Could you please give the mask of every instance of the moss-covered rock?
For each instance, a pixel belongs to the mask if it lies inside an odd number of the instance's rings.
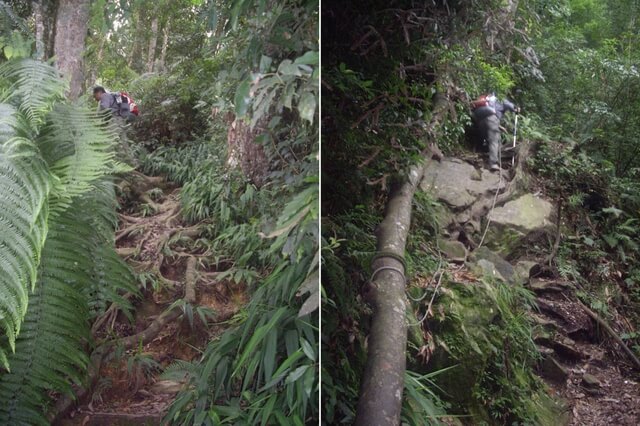
[[[445,283],[433,309],[434,317],[429,320],[428,326],[434,339],[433,352],[427,368],[432,372],[442,370],[435,378],[436,385],[442,390],[442,397],[450,403],[452,413],[470,416],[461,418],[464,424],[549,424],[546,419],[555,419],[557,408],[554,401],[546,396],[542,383],[533,372],[538,356],[531,335],[532,325],[522,312],[527,292],[522,287],[498,283],[492,284],[480,281],[475,283]]]
[[[525,242],[530,234],[541,235],[553,232],[553,208],[552,203],[528,193],[516,199],[508,202],[503,206],[495,208],[490,214],[491,223],[486,238],[486,245],[497,253],[506,258]]]

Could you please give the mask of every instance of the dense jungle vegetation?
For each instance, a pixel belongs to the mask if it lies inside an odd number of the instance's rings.
[[[640,269],[638,265],[640,228],[640,101],[640,49],[639,4],[636,0],[612,1],[578,0],[368,1],[344,2],[327,0],[322,5],[323,92],[322,105],[322,399],[324,424],[350,423],[355,420],[364,368],[370,355],[372,307],[367,298],[379,227],[385,216],[390,192],[406,181],[409,168],[440,152],[447,156],[464,155],[470,147],[470,101],[480,94],[493,91],[516,102],[522,109],[518,131],[518,141],[532,145],[531,156],[519,160],[527,175],[526,190],[539,193],[561,207],[560,239],[530,247],[541,258],[552,252],[548,275],[573,283],[578,300],[612,325],[626,346],[640,357]],[[404,261],[407,267],[408,337],[401,424],[438,424],[444,416],[449,424],[561,424],[561,417],[544,384],[533,372],[540,357],[531,338],[536,328],[524,313],[535,309],[531,292],[521,286],[494,285],[470,305],[452,303],[439,312],[428,312],[432,301],[451,300],[423,286],[433,277],[443,273],[437,243],[441,231],[437,218],[439,204],[426,193],[416,193]],[[500,314],[492,325],[480,330],[442,330],[433,325],[440,316],[462,320],[465,311],[482,304],[495,306]],[[432,361],[434,335],[452,332],[448,350],[459,361],[448,371]],[[471,381],[461,377],[455,384],[438,378],[464,369],[466,353],[477,351],[485,354]],[[469,399],[462,404],[455,393],[471,386]]]
[[[56,0],[0,1],[0,312],[0,425],[79,424],[129,418],[136,423],[199,424],[317,424],[319,417],[318,267],[319,48],[318,1],[220,0]],[[123,155],[118,128],[97,110],[91,93],[93,85],[130,93],[141,111],[127,132],[133,158]],[[154,383],[178,384],[169,397],[153,393]],[[117,397],[125,400],[118,410],[107,408]],[[157,405],[147,419],[146,399]]]

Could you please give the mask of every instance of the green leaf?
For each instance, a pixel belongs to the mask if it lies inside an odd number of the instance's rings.
[[[283,75],[288,76],[288,75],[295,76],[300,76],[303,74],[298,66],[299,65],[293,64],[291,60],[285,59],[280,64],[278,68],[278,72]]]
[[[289,374],[285,382],[288,383],[292,383],[298,380],[310,367],[309,365],[303,365],[294,370],[293,372]]]
[[[251,102],[250,90],[251,86],[251,82],[249,79],[245,79],[237,88],[234,100],[235,106],[235,111],[237,116],[241,118],[245,116],[248,110],[249,106]]]
[[[13,56],[14,50],[12,45],[6,45],[4,48],[4,52],[5,56],[7,59],[11,59]]]
[[[302,338],[301,337],[300,342],[304,353],[311,361],[315,362],[316,360],[316,354],[314,349],[311,345],[306,339]]]
[[[261,73],[265,73],[269,72],[273,59],[272,58],[268,56],[262,55],[260,61],[260,63],[259,68]]]
[[[305,92],[301,97],[298,103],[298,110],[302,119],[309,121],[311,123],[313,123],[315,114],[316,104],[316,100],[314,95],[309,92]]]
[[[319,52],[315,51],[308,51],[300,57],[297,58],[294,62],[294,64],[319,65]]]

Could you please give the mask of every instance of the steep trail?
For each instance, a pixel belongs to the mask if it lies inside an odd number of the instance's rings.
[[[536,371],[547,383],[550,394],[563,402],[564,412],[557,424],[580,425],[640,425],[640,375],[633,369],[630,360],[614,341],[585,310],[575,294],[580,290],[579,284],[562,280],[547,266],[557,247],[559,229],[558,212],[553,200],[547,200],[538,192],[527,192],[527,177],[522,165],[503,171],[502,178],[483,169],[481,158],[470,154],[460,158],[446,158],[439,162],[432,161],[427,168],[420,188],[442,204],[439,221],[444,234],[438,245],[451,264],[447,270],[457,283],[474,284],[479,277],[486,276],[513,284],[523,285],[534,293],[539,311],[531,310],[529,315],[536,325],[534,339],[541,357]],[[528,154],[526,143],[520,151]],[[487,230],[487,217],[491,220]]]
[[[92,331],[95,338],[100,343],[117,341],[115,348],[102,359],[98,374],[93,377],[93,388],[81,400],[80,405],[69,412],[65,419],[57,423],[63,425],[159,425],[176,394],[184,385],[180,382],[161,380],[160,375],[165,368],[177,360],[192,361],[197,359],[208,343],[228,327],[229,322],[247,301],[246,290],[238,286],[230,287],[222,280],[217,280],[217,275],[226,267],[224,258],[216,263],[210,247],[200,239],[206,232],[206,224],[186,225],[180,215],[179,188],[160,177],[150,177],[134,172],[120,184],[123,199],[116,239],[117,251],[132,267],[140,279],[140,300],[125,294],[134,306],[131,321],[113,305],[94,323]]]

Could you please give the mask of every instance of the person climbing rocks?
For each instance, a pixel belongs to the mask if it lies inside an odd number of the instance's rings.
[[[520,109],[507,99],[500,101],[493,93],[489,95],[482,95],[472,103],[472,117],[478,128],[480,136],[488,147],[489,155],[489,169],[492,171],[500,171],[499,160],[499,150],[501,142],[501,128],[500,123],[503,116],[506,112],[518,113]]]
[[[112,112],[108,116],[109,120],[114,120],[116,124],[121,144],[129,161],[133,163],[134,159],[129,146],[126,132],[127,126],[127,122],[131,120],[132,115],[129,109],[129,102],[123,102],[119,93],[108,93],[103,86],[96,86],[93,90],[93,98],[99,103],[98,108],[101,111],[109,110]]]

